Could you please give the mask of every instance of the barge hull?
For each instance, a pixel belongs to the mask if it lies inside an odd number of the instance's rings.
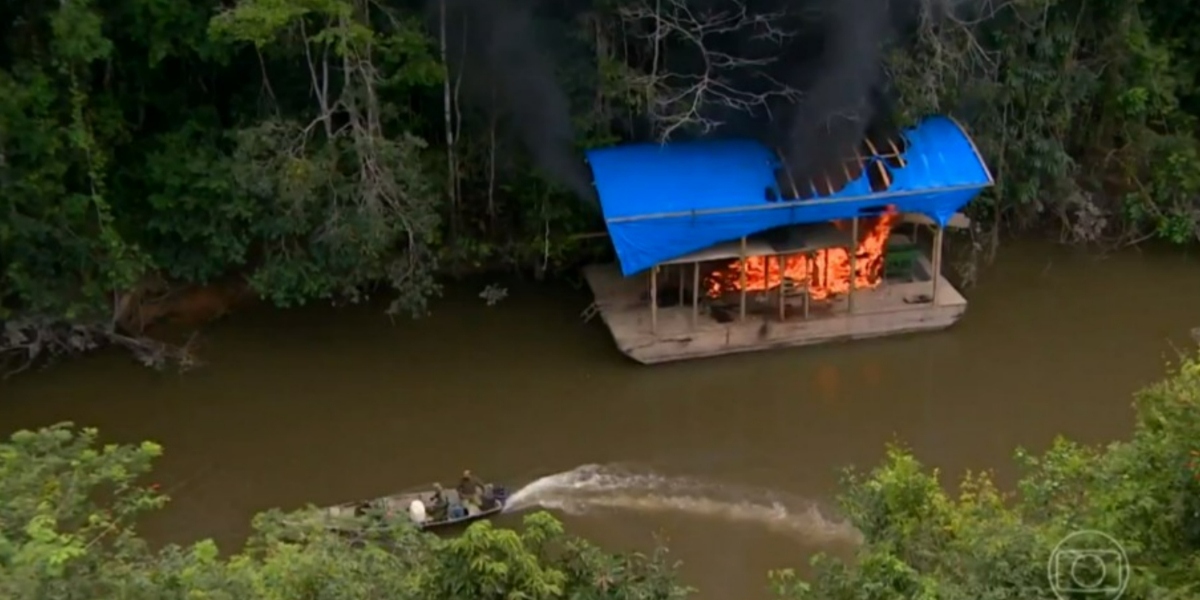
[[[928,301],[933,287],[929,274],[934,271],[927,257],[921,256],[917,261],[918,276],[911,282],[887,282],[873,289],[854,291],[854,310],[850,313],[847,297],[824,304],[814,303],[809,316],[803,317],[803,301],[793,298],[787,301],[788,318],[780,321],[777,297],[749,304],[746,320],[738,320],[735,307],[732,322],[720,323],[701,308],[694,318],[690,302],[674,306],[659,306],[656,319],[652,317],[647,296],[648,276],[623,277],[617,264],[593,265],[585,268],[584,275],[595,297],[597,310],[621,352],[640,363],[650,364],[718,356],[737,353],[942,330],[953,326],[966,311],[967,301],[945,278],[939,275],[936,304]]]

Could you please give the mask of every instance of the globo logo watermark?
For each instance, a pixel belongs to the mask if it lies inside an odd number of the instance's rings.
[[[1102,532],[1093,530],[1085,530],[1072,533],[1061,540],[1051,552],[1048,567],[1049,584],[1058,600],[1118,600],[1125,592],[1129,582],[1130,568],[1126,552],[1116,539]]]

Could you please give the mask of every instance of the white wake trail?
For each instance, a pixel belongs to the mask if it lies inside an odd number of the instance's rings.
[[[715,519],[754,524],[810,542],[858,544],[861,540],[860,534],[848,523],[828,518],[814,502],[767,491],[727,485],[686,477],[670,477],[650,472],[640,472],[615,465],[598,465],[592,464],[540,478],[518,490],[510,497],[505,511],[518,511],[536,507],[550,508],[573,514],[583,514],[596,509],[625,510],[646,513],[674,512]]]

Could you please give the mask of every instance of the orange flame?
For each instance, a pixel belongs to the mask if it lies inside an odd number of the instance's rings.
[[[725,268],[714,271],[708,278],[708,296],[716,297],[723,293],[741,291],[743,272],[746,291],[767,291],[785,284],[802,285],[807,281],[810,299],[822,300],[848,293],[851,288],[851,263],[849,250],[845,248],[828,248],[808,254],[801,253],[774,257],[749,257],[743,266],[740,260],[733,261]],[[877,287],[882,282],[884,252],[891,230],[900,215],[890,210],[886,214],[876,217],[865,229],[865,234],[861,234],[855,258],[854,288],[859,290]],[[845,222],[837,222],[837,227],[844,228],[849,225]]]

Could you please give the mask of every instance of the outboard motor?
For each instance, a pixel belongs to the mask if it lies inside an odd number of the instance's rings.
[[[410,517],[414,523],[419,525],[424,523],[428,519],[425,505],[420,499],[415,499],[410,503],[409,512]]]
[[[507,490],[504,485],[496,484],[493,487],[493,494],[495,499],[499,504],[504,505],[508,498],[508,494]]]

